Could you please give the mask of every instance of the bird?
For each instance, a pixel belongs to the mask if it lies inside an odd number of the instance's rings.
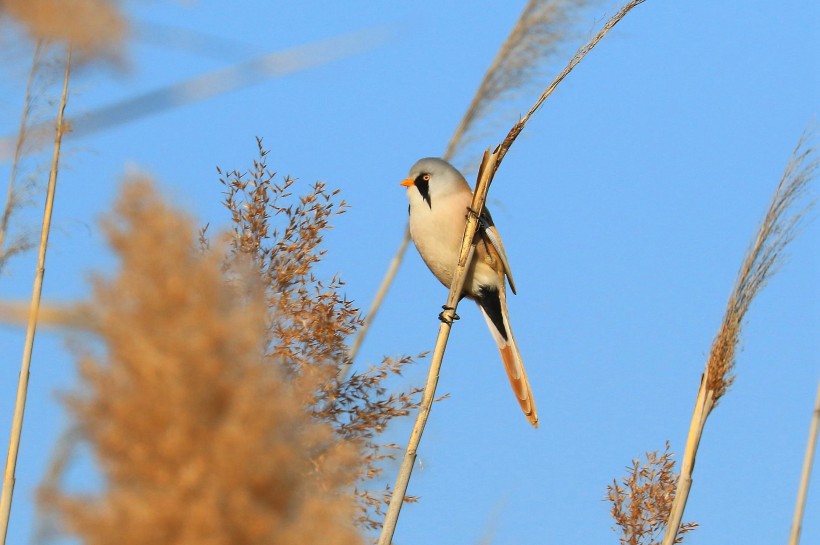
[[[418,160],[409,171],[409,176],[399,183],[405,187],[409,201],[409,226],[411,238],[422,259],[433,274],[446,287],[450,289],[460,251],[468,213],[474,195],[464,176],[453,166],[443,159],[431,157]],[[486,206],[480,215],[474,257],[467,272],[460,299],[465,297],[476,302],[484,317],[501,355],[505,370],[520,407],[531,424],[538,428],[538,417],[532,392],[519,350],[510,325],[506,297],[506,280],[515,295],[516,288],[503,244]],[[439,318],[446,321],[442,313]]]

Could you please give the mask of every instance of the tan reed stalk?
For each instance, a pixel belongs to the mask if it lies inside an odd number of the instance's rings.
[[[820,382],[818,382],[818,388],[812,417],[810,425],[809,434],[797,497],[791,528],[789,541],[789,545],[798,545],[801,531],[804,510],[816,446],[818,434],[818,428],[820,425]]]
[[[66,105],[71,62],[71,50],[67,48],[63,85],[56,125],[53,153],[45,204],[39,249],[37,269],[35,275],[20,374],[10,437],[8,455],[5,469],[2,496],[0,500],[0,545],[4,545],[6,541],[15,479],[15,473],[23,422],[33,347],[45,268],[45,261],[52,216],[63,130],[64,112]]]
[[[559,42],[567,35],[558,27],[569,19],[569,12],[587,1],[574,2],[563,0],[530,0],[485,74],[478,89],[449,142],[442,158],[449,161],[461,151],[473,131],[491,109],[493,103],[526,84],[536,72],[533,67],[556,50]],[[410,240],[409,223],[405,228],[403,237],[381,283],[352,345],[348,362],[340,371],[339,376],[344,377],[349,371],[376,315],[400,267]]]
[[[820,163],[814,147],[805,147],[810,135],[807,131],[801,136],[775,192],[767,212],[742,264],[733,290],[730,296],[722,323],[712,344],[698,392],[681,465],[677,488],[669,516],[662,545],[673,545],[676,541],[691,486],[696,454],[708,416],[733,382],[734,377],[732,373],[735,361],[735,351],[739,341],[744,318],[752,301],[775,271],[785,248],[796,235],[796,229],[799,221],[810,205],[796,211],[791,210],[813,178]]]
[[[391,545],[397,521],[409,482],[421,437],[429,415],[437,384],[444,352],[452,324],[442,320],[433,354],[419,410],[392,493],[378,545]],[[486,151],[479,170],[477,182],[471,207],[474,212],[483,210],[487,192],[501,160],[524,127],[527,121],[566,76],[580,61],[603,37],[612,28],[633,8],[645,0],[633,0],[626,5],[607,22],[599,33],[587,44],[578,51],[569,64],[547,88],[525,117],[515,124],[503,142],[492,152]],[[474,236],[478,225],[476,214],[468,214],[462,246],[446,305],[450,310],[445,312],[452,320],[463,286],[465,272],[470,263],[475,246]]]
[[[467,215],[465,232],[458,261],[446,305],[445,315],[450,319],[441,322],[420,407],[390,500],[378,545],[391,545],[399,514],[415,462],[418,448],[430,411],[436,388],[445,349],[468,268],[472,260],[476,243],[475,236],[478,226],[478,217],[474,212]],[[498,153],[486,151],[481,165],[471,206],[472,210],[483,210]]]
[[[31,108],[32,90],[35,75],[39,68],[43,46],[42,40],[38,40],[36,44],[31,67],[27,81],[23,107],[11,167],[6,200],[0,225],[0,269],[7,254],[4,246],[9,220],[18,200],[15,191],[15,182],[24,144],[26,140],[26,129]]]

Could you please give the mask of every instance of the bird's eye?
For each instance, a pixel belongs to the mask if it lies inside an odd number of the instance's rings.
[[[429,182],[431,177],[429,174],[424,174],[422,178],[425,181]]]

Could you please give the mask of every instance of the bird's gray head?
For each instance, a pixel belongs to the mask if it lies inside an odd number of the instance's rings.
[[[458,178],[463,178],[458,170],[445,160],[433,157],[419,159],[410,169],[409,176],[415,179],[418,175],[428,174],[432,177],[444,177],[445,173]]]
[[[431,200],[431,194],[445,194],[467,188],[469,191],[469,186],[460,172],[444,159],[430,157],[421,159],[410,168],[409,177],[402,181],[401,185],[407,187],[409,191],[418,190],[425,202],[432,207]]]

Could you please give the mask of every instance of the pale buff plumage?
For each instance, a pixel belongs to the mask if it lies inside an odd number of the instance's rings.
[[[411,168],[409,177],[401,183],[406,186],[409,200],[410,228],[411,236],[423,260],[438,279],[448,288],[451,284],[464,231],[465,217],[472,198],[472,192],[469,185],[459,171],[445,161],[435,158],[427,158],[419,161]],[[506,277],[514,294],[515,286],[503,245],[489,213],[484,210],[474,258],[467,274],[462,295],[475,301],[479,306],[498,347],[511,385],[522,410],[532,425],[538,427],[538,417],[529,381],[509,322],[506,298]]]

